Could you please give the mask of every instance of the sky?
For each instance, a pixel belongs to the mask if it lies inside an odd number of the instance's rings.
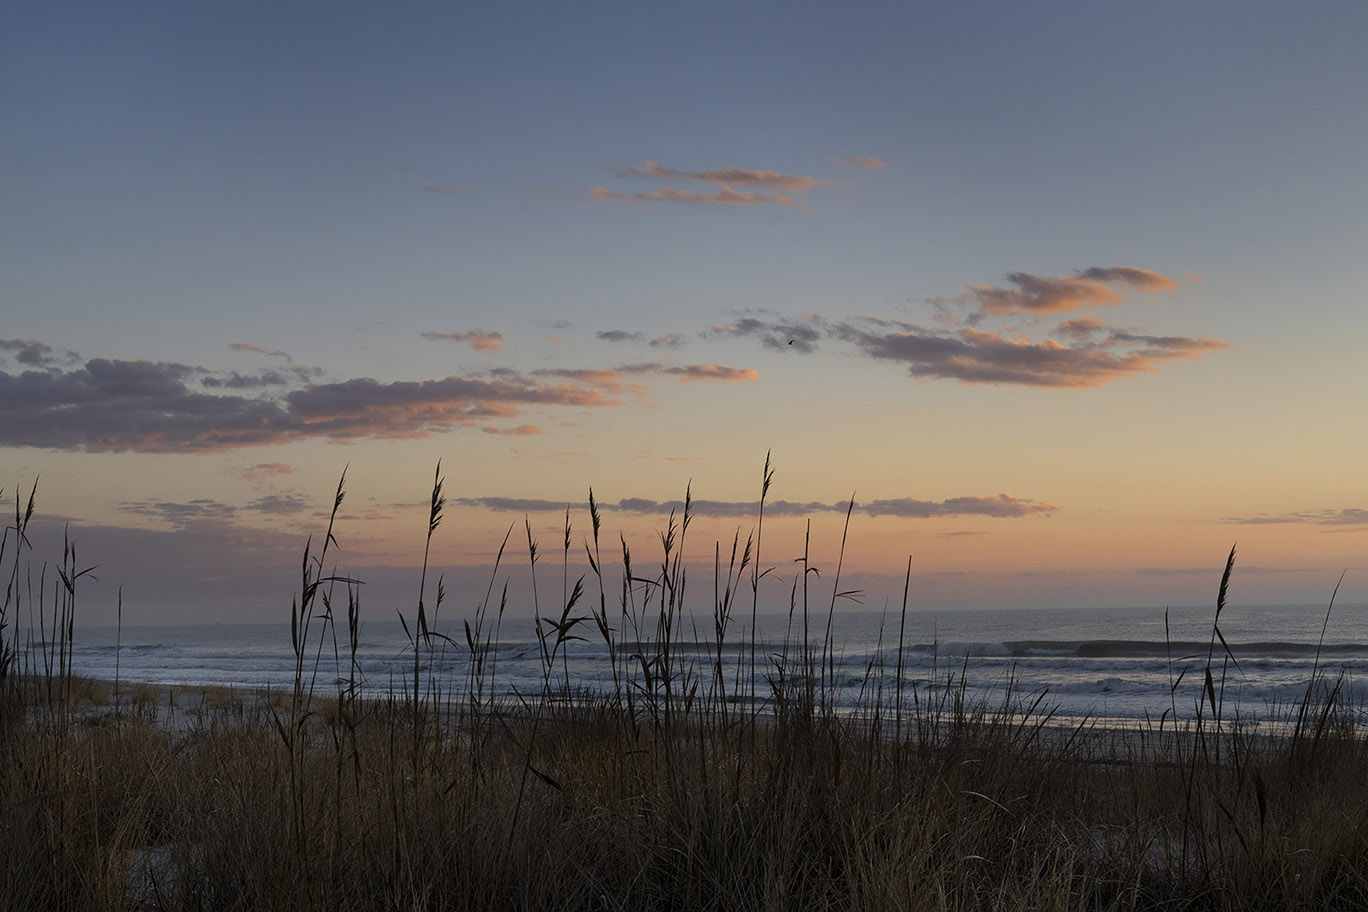
[[[1346,569],[1341,600],[1368,602],[1368,496],[1363,251],[1368,250],[1367,7],[1359,2],[690,4],[55,4],[18,1],[0,11],[0,488],[9,503],[37,486],[32,555],[57,562],[64,530],[94,572],[82,581],[80,620],[109,623],[122,590],[125,623],[285,620],[307,540],[320,541],[342,471],[347,493],[335,527],[337,567],[362,580],[366,616],[391,617],[415,604],[437,464],[448,500],[430,552],[455,618],[507,581],[513,615],[561,598],[562,580],[585,572],[589,490],[602,508],[604,558],[629,545],[636,568],[658,565],[671,512],[692,496],[684,554],[700,609],[712,604],[714,556],[759,533],[762,607],[787,608],[806,547],[813,599],[856,587],[866,608],[900,607],[909,558],[912,610],[1212,604],[1227,553],[1237,545],[1236,603],[1324,603]],[[757,522],[767,453],[774,476]],[[535,593],[527,538],[538,543]]]

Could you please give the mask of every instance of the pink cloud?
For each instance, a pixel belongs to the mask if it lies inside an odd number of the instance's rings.
[[[1089,339],[1095,334],[1108,328],[1104,322],[1092,315],[1085,315],[1074,320],[1067,321],[1058,325],[1053,332],[1054,335],[1067,336],[1079,341]]]
[[[268,463],[256,463],[236,470],[232,473],[245,480],[254,482],[263,480],[268,477],[275,477],[292,474],[294,470],[291,465],[281,462],[270,462]]]
[[[845,155],[841,156],[835,156],[834,160],[843,164],[863,169],[880,169],[886,167],[887,163],[880,159],[872,157],[866,157],[851,155]]]
[[[591,189],[590,197],[595,200],[615,202],[660,202],[731,206],[777,205],[793,207],[800,207],[799,203],[788,197],[776,195],[772,196],[748,192],[738,192],[722,185],[716,193],[693,191],[684,191],[667,188],[649,192],[624,194],[599,186]]]
[[[423,338],[436,341],[446,341],[465,342],[469,344],[473,350],[480,352],[500,351],[503,347],[503,338],[501,333],[482,329],[474,329],[464,333],[421,332]]]
[[[540,434],[542,429],[535,425],[523,424],[513,427],[501,427],[490,425],[483,427],[482,431],[488,434],[512,436],[530,436]]]
[[[1041,342],[1013,339],[967,327],[955,333],[903,332],[878,332],[843,323],[839,329],[842,338],[872,357],[904,363],[913,377],[952,379],[968,384],[1009,384],[1053,388],[1084,388],[1100,386],[1118,378],[1156,370],[1161,362],[1196,358],[1206,352],[1230,348],[1228,343],[1206,337],[1156,337],[1114,332],[1100,345],[1083,344],[1071,347],[1052,340]]]
[[[1004,494],[991,496],[962,496],[933,501],[902,497],[876,500],[867,504],[857,502],[853,511],[875,517],[884,516],[915,519],[929,519],[974,516],[997,518],[1048,517],[1060,509],[1054,505]],[[453,499],[452,503],[504,512],[563,512],[568,504],[563,501],[490,496]],[[850,506],[848,501],[824,502],[793,502],[781,500],[766,502],[765,516],[803,517],[818,513],[845,513]],[[690,502],[691,515],[734,518],[757,515],[759,501],[723,501],[695,499]],[[612,503],[598,503],[600,509],[639,514],[663,514],[683,512],[683,501],[672,500],[663,502],[641,497],[627,497]]]
[[[1277,524],[1311,524],[1327,526],[1345,526],[1368,525],[1368,509],[1358,508],[1343,508],[1339,509],[1310,510],[1274,515],[1263,514],[1235,517],[1222,517],[1221,522],[1229,524],[1256,525]]]
[[[1073,310],[1095,305],[1116,305],[1125,301],[1125,293],[1113,286],[1122,285],[1137,291],[1149,293],[1174,291],[1178,285],[1173,279],[1153,271],[1126,267],[1090,267],[1073,276],[1043,277],[1020,271],[1009,273],[1006,277],[1009,284],[1016,287],[1004,287],[973,284],[965,286],[961,294],[963,301],[977,306],[981,314],[1002,315],[1017,313],[1040,313]]]
[[[550,376],[574,381],[603,389],[615,394],[628,393],[642,396],[647,389],[639,384],[626,383],[623,379],[623,371],[618,369],[555,368],[534,370],[534,376]]]
[[[681,382],[717,381],[722,382],[750,382],[758,379],[758,371],[754,369],[736,368],[710,364],[699,364],[686,366],[663,368],[661,372],[678,376]]]
[[[732,382],[744,382],[758,380],[758,370],[710,364],[682,365],[669,365],[656,362],[642,362],[624,365],[614,369],[541,369],[533,372],[534,376],[551,376],[588,384],[616,393],[627,392],[643,394],[646,388],[623,381],[625,375],[641,376],[650,375],[675,376],[682,382],[707,381]]]
[[[827,183],[825,179],[784,174],[780,172],[731,167],[702,171],[687,172],[649,160],[644,166],[621,166],[613,170],[616,176],[626,178],[644,178],[671,181],[699,181],[728,186],[752,186],[775,191],[802,193]]]
[[[268,350],[254,343],[242,342],[228,344],[229,349],[239,352],[251,352],[258,353],[273,357],[278,357],[283,358],[288,361],[292,360],[291,356],[286,352],[278,350]]]

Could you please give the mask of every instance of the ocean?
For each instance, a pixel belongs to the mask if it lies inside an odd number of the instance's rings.
[[[999,707],[1007,690],[1064,720],[1088,717],[1110,724],[1157,722],[1165,713],[1191,719],[1203,694],[1203,671],[1211,645],[1214,608],[1181,608],[1164,608],[908,611],[902,636],[902,692],[906,703],[934,701],[952,687]],[[1316,662],[1355,704],[1368,697],[1368,612],[1362,604],[1335,607],[1317,659],[1326,606],[1229,606],[1221,616],[1221,629],[1235,661],[1230,663],[1219,640],[1215,644],[1217,684],[1223,680],[1225,707],[1238,707],[1241,720],[1256,725],[1303,698]],[[79,675],[165,685],[224,685],[243,688],[290,687],[295,673],[289,623],[77,628],[72,669]],[[832,625],[828,697],[838,709],[854,710],[880,693],[886,708],[896,694],[900,614],[837,608]],[[361,623],[355,674],[366,693],[400,692],[412,686],[413,652],[403,626],[396,620]],[[506,617],[489,652],[495,696],[538,693],[543,685],[542,660],[532,619]],[[799,671],[803,618],[785,613],[760,615],[755,653],[755,698],[763,704],[781,672],[790,678]],[[553,685],[607,692],[614,686],[612,662],[591,621],[574,630],[590,642],[567,642],[552,671]],[[451,638],[420,649],[423,680],[439,680],[446,694],[460,693],[470,685],[470,656],[460,618],[435,629]],[[712,616],[702,614],[676,619],[673,652],[674,667],[707,685],[716,667]],[[750,696],[750,616],[736,613],[728,630],[721,659],[727,693]],[[317,668],[317,686],[325,692],[350,675],[344,632],[338,632],[338,661],[330,634],[311,630],[307,669]],[[652,651],[634,643],[629,631],[619,649],[619,676],[640,665],[629,654]],[[827,621],[825,609],[808,615],[809,637],[819,655]]]

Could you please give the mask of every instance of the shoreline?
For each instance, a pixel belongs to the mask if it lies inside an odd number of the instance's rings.
[[[1296,735],[1292,721],[1245,723],[1238,719],[1140,720],[1003,711],[1000,705],[984,703],[957,713],[945,709],[903,713],[901,721],[890,710],[862,715],[860,709],[818,712],[813,721],[821,726],[837,725],[849,734],[894,743],[900,736],[905,743],[942,747],[955,740],[1025,737],[1047,755],[1062,751],[1078,761],[1090,763],[1172,763],[1175,755],[1189,754],[1202,739],[1238,739],[1244,750],[1268,755],[1286,747]],[[191,684],[159,684],[109,680],[72,675],[70,721],[79,727],[102,727],[121,720],[149,722],[177,738],[193,734],[206,722],[235,720],[269,730],[290,711],[291,689]],[[560,726],[601,720],[609,698],[592,695],[576,698],[553,694],[545,700],[543,720]],[[523,705],[512,697],[483,703],[477,716],[481,726],[523,730],[533,725],[540,694]],[[464,695],[436,697],[420,694],[425,713],[446,727],[469,722],[470,704]],[[360,693],[352,697],[355,706],[406,711],[412,702],[412,692]],[[781,714],[772,709],[731,713],[729,724],[771,730],[781,724]],[[337,712],[338,692],[315,689],[307,704],[311,716]],[[679,713],[678,724],[687,727],[708,719],[709,710]],[[1368,739],[1368,733],[1354,730],[1353,738]],[[42,718],[51,708],[40,708],[35,718]],[[28,684],[45,680],[30,676]]]

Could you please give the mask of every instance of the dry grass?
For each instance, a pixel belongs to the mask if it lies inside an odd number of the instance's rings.
[[[1333,680],[1311,680],[1289,737],[1256,739],[1234,728],[1218,696],[1224,657],[1218,650],[1221,596],[1208,664],[1213,701],[1194,722],[1124,735],[1058,729],[1010,691],[994,706],[971,704],[961,689],[930,705],[899,692],[873,694],[856,715],[838,714],[825,694],[829,617],[806,617],[807,593],[795,590],[794,605],[809,635],[784,656],[764,714],[727,700],[740,685],[713,670],[679,667],[671,654],[683,600],[682,561],[688,506],[662,535],[665,557],[645,600],[625,588],[616,609],[608,599],[595,510],[589,591],[565,579],[555,608],[541,615],[543,691],[519,703],[500,702],[489,651],[503,614],[492,590],[470,623],[471,679],[448,683],[418,676],[387,700],[362,699],[344,665],[337,688],[318,690],[312,662],[320,637],[336,633],[345,653],[358,617],[350,582],[324,564],[333,532],[305,559],[294,611],[296,683],[288,693],[180,692],[122,684],[117,706],[107,686],[74,679],[58,641],[47,659],[13,652],[30,672],[0,674],[0,907],[18,909],[898,909],[1338,909],[1368,907],[1368,752]],[[746,635],[740,607],[759,576],[757,542],[718,553],[714,640]],[[607,639],[618,687],[609,695],[577,696],[562,674],[564,643],[589,634]],[[20,609],[47,612],[68,637],[81,565],[64,559],[62,578],[28,605],[12,592],[0,621]],[[417,657],[432,641],[442,582],[430,596],[425,573],[416,610],[406,621]],[[440,523],[442,503],[435,488],[428,534]]]

